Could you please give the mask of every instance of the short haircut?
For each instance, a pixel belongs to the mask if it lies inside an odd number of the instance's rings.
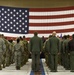
[[[19,37],[17,40],[17,43],[21,42],[20,41]]]
[[[34,32],[34,34],[36,37],[38,33],[36,32]]]
[[[74,34],[73,33],[72,38],[74,38]]]
[[[22,37],[25,38],[25,36]]]

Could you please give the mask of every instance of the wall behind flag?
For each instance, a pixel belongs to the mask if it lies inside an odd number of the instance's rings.
[[[0,0],[0,6],[7,6],[16,7],[20,7],[33,8],[47,8],[60,7],[70,6],[74,6],[74,0]]]

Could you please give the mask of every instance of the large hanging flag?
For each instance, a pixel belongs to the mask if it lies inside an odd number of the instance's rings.
[[[32,37],[34,32],[37,31],[39,36],[41,37],[43,36],[47,37],[54,31],[58,32],[57,33],[57,35],[63,34],[62,35],[68,34],[72,35],[74,31],[74,7],[68,7],[52,8],[21,8],[9,7],[5,6],[7,7],[0,6],[0,33],[3,34],[8,37],[17,37],[25,35],[28,38]]]

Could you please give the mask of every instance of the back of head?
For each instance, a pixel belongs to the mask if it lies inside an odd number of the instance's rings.
[[[70,38],[70,35],[67,35],[67,38]]]
[[[22,37],[25,38],[25,36]]]
[[[49,35],[49,38],[53,37],[51,36],[53,35]]]
[[[36,32],[34,32],[34,36],[37,36],[39,34]]]
[[[64,35],[64,39],[67,39],[67,35]]]
[[[19,37],[17,40],[17,43],[21,42],[20,41]]]
[[[2,34],[2,37],[4,37],[4,34]]]
[[[2,34],[0,34],[0,38],[2,38]]]
[[[52,35],[55,36],[56,36],[56,31],[53,31]]]
[[[19,39],[22,40],[24,39],[20,36]]]
[[[72,36],[73,40],[74,38],[74,33]]]

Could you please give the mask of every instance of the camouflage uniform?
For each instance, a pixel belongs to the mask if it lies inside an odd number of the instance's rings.
[[[6,56],[5,63],[6,61],[6,66],[9,66],[10,65],[10,61],[11,53],[10,48],[11,50],[10,42],[7,40],[5,40],[6,48]]]
[[[4,41],[1,37],[1,33],[0,36],[0,70],[2,70],[1,65],[3,61],[3,54],[6,52],[4,51],[6,48]]]
[[[49,68],[49,54],[47,48],[48,40],[50,39],[47,39],[44,44],[43,49],[43,50],[45,57],[46,63],[48,66]]]
[[[24,64],[25,54],[23,50],[23,52],[21,56],[22,57],[21,60],[21,66],[25,65]],[[20,40],[20,43],[23,49],[24,50],[24,47],[23,40]]]
[[[24,51],[24,50],[20,42],[18,44],[17,42],[14,46],[14,50],[15,54],[14,52],[15,58],[15,63],[16,69],[20,69],[21,65],[22,58],[22,54]]]
[[[14,42],[10,41],[10,44],[11,48],[10,46],[11,50],[11,54],[10,63],[13,64],[14,62]]]
[[[23,40],[24,48],[25,59],[24,62],[25,60],[24,64],[28,61],[29,53],[28,48],[28,44],[27,40]]]

